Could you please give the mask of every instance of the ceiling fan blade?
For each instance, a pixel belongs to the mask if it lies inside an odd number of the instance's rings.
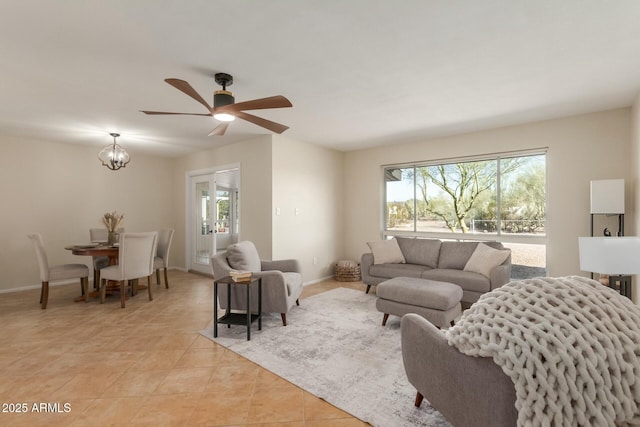
[[[240,111],[234,113],[235,116],[257,125],[272,131],[276,133],[280,134],[289,129],[289,127],[266,119],[259,117]]]
[[[208,104],[193,88],[189,83],[183,80],[172,78],[168,78],[164,80],[166,82],[194,99],[203,105],[208,111],[212,111],[212,107],[208,105]]]
[[[209,133],[208,136],[213,136],[211,135],[219,136],[223,136],[225,133],[229,124],[229,122],[225,122],[220,124]]]
[[[254,110],[276,108],[281,108],[292,107],[291,102],[283,96],[278,95],[270,97],[246,101],[224,106],[214,109],[223,112],[234,112],[248,110]]]
[[[170,112],[150,111],[140,110],[140,112],[142,112],[148,115],[184,115],[205,116],[212,116],[212,114],[210,113],[201,113],[203,114],[197,113],[182,113]]]

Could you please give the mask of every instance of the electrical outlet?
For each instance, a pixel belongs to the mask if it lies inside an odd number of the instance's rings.
[[[313,265],[317,265],[317,257],[313,257]]]
[[[276,216],[280,216],[281,212],[281,210],[278,206],[278,208],[276,208]]]
[[[299,208],[295,208],[295,209],[294,211],[296,216],[300,214],[300,210]]]

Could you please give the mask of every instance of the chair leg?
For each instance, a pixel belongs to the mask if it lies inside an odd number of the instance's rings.
[[[371,287],[371,285],[367,285],[366,292],[364,292],[368,294]]]
[[[300,305],[299,300],[300,299],[296,299],[296,305],[299,306]]]
[[[121,304],[121,308],[125,308],[125,296],[126,298],[125,292],[126,288],[125,285],[126,281],[125,280],[121,280],[120,283],[120,292]]]
[[[389,316],[389,313],[384,313],[383,319],[382,322],[382,326],[385,326]]]
[[[414,404],[416,408],[417,407],[421,407],[420,406],[422,402],[424,397],[423,396],[420,392],[417,392]]]
[[[169,286],[167,273],[167,269],[165,266],[164,271],[165,288],[168,289],[169,289]]]
[[[100,302],[102,305],[105,301],[106,297],[106,293],[107,281],[106,279],[102,279],[100,285]]]
[[[89,301],[88,281],[88,276],[86,277],[81,278],[81,282],[83,289],[83,293],[85,297],[85,303]]]
[[[41,307],[42,309],[46,309],[48,301],[49,285],[50,284],[46,281],[42,281],[41,298]]]
[[[283,326],[287,326],[286,319],[286,313],[281,313],[281,317],[283,325]]]
[[[152,301],[153,299],[151,287],[151,275],[150,275],[147,277],[148,281],[148,286],[147,284],[148,291],[149,301]]]
[[[159,285],[161,284],[160,275],[160,270],[158,269],[156,269],[156,284]]]
[[[81,296],[85,296],[85,289],[83,284],[83,280],[81,278],[80,282],[81,292]]]

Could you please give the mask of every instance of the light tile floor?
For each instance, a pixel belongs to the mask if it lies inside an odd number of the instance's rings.
[[[118,295],[110,296],[102,306],[97,298],[87,302],[72,302],[80,290],[80,284],[51,287],[47,310],[39,309],[39,289],[0,295],[0,426],[224,426],[347,427],[368,425],[240,356],[199,335],[199,331],[212,321],[212,278],[178,271],[169,271],[170,290],[153,284],[154,301],[149,302],[146,290],[126,301],[126,308],[121,309]],[[305,287],[302,298],[341,286],[364,290],[364,285],[358,282],[350,283],[329,281]]]

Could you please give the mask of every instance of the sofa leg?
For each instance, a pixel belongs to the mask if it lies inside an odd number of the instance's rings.
[[[367,285],[366,292],[364,292],[368,294],[371,287],[371,285]]]
[[[382,326],[385,326],[389,316],[389,313],[384,313],[383,319],[382,322]]]
[[[281,313],[281,317],[283,325],[283,326],[287,326],[286,319],[286,313]]]
[[[423,396],[420,392],[417,392],[415,400],[415,407],[420,407],[420,406],[422,402],[424,397]]]
[[[450,322],[451,326],[455,326],[455,320],[453,320]]]
[[[296,305],[299,306],[300,305],[299,300],[300,299],[296,299]]]

